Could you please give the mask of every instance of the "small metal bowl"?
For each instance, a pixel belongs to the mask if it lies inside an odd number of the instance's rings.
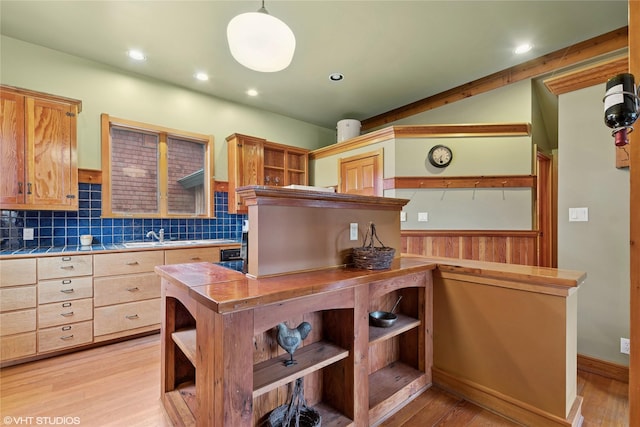
[[[397,315],[393,313],[384,311],[369,312],[369,321],[370,325],[378,327],[391,327],[395,323],[397,319]]]

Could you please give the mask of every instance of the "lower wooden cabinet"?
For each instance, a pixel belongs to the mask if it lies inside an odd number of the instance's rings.
[[[90,343],[93,341],[93,325],[91,321],[88,321],[38,330],[38,352],[47,352]]]
[[[38,329],[90,320],[93,318],[93,302],[91,298],[40,305],[38,308]]]
[[[34,331],[6,336],[0,337],[0,361],[12,360],[31,356],[36,354],[36,342],[35,321],[34,324]],[[34,321],[35,319],[35,309],[34,311]]]
[[[105,336],[137,329],[150,326],[158,325],[161,313],[161,301],[159,297],[154,299],[114,305],[105,307],[98,307],[95,309],[94,324],[94,332],[96,341],[100,340],[101,336]]]

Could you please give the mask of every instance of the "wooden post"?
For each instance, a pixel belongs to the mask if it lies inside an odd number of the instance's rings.
[[[630,267],[630,340],[631,344],[629,390],[629,418],[630,426],[640,426],[640,147],[631,144],[640,144],[640,139],[634,133],[630,139],[630,149]],[[636,78],[636,85],[640,79],[640,0],[629,0],[629,70]],[[640,126],[640,123],[636,123],[636,127]]]

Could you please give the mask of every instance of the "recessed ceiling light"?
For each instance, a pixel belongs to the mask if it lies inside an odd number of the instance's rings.
[[[254,97],[258,95],[258,91],[255,89],[250,89],[246,91],[247,95]]]
[[[514,51],[514,53],[519,54],[523,54],[530,51],[533,47],[531,44],[525,43],[526,44],[519,45]]]
[[[203,72],[199,72],[195,74],[195,78],[198,80],[203,81],[207,81],[209,80],[209,76],[205,73]]]
[[[344,75],[341,73],[335,72],[337,73],[331,73],[329,76],[329,80],[333,82],[337,82],[342,80],[344,79]]]
[[[143,52],[142,52],[138,50],[129,50],[128,52],[128,56],[132,59],[140,61],[142,61],[146,59],[146,57]]]

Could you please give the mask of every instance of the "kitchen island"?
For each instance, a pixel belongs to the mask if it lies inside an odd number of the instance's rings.
[[[164,318],[162,328],[162,401],[175,425],[226,426],[259,426],[271,411],[288,400],[292,381],[304,376],[306,401],[322,414],[323,426],[375,425],[435,383],[522,423],[532,425],[578,425],[581,420],[581,398],[576,395],[575,349],[576,289],[584,279],[584,273],[492,263],[404,256],[394,260],[390,269],[372,271],[338,267],[257,279],[207,263],[159,266],[155,270],[162,278]],[[303,321],[309,322],[313,330],[293,356],[298,364],[286,367],[283,362],[290,356],[276,346],[275,326],[282,321],[293,328]],[[398,311],[400,320],[391,328],[369,327],[368,312],[388,309],[403,295]],[[508,352],[503,349],[505,339],[513,344]],[[513,330],[520,331],[523,338],[514,337]],[[480,316],[474,305],[485,309]],[[494,300],[491,310],[485,307]]]

